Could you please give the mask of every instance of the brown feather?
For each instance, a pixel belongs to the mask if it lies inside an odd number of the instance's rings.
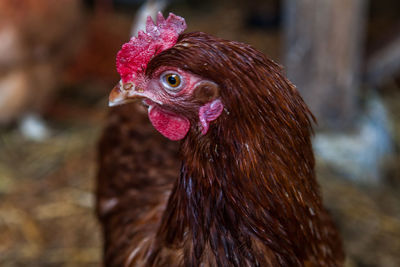
[[[145,262],[141,264],[152,244],[173,183],[176,179],[179,170],[178,149],[178,144],[167,140],[156,132],[148,120],[147,115],[143,108],[133,104],[112,108],[108,118],[108,124],[101,139],[99,149],[99,157],[100,167],[98,173],[97,198],[97,212],[103,226],[105,242],[104,262],[106,266],[128,266],[130,262],[135,266],[146,266]]]

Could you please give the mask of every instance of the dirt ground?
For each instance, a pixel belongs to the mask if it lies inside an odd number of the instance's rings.
[[[107,110],[107,92],[118,79],[115,75],[114,64],[115,47],[111,47],[110,58],[103,58],[103,64],[109,64],[111,78],[87,81],[64,79],[56,98],[49,105],[45,117],[52,129],[53,135],[44,142],[27,141],[14,127],[0,130],[0,266],[99,266],[102,252],[102,243],[98,225],[94,213],[94,194],[96,167],[96,146],[104,121]],[[319,161],[317,170],[325,202],[341,231],[346,249],[347,257],[346,266],[400,266],[400,169],[397,165],[400,159],[398,154],[387,161],[388,168],[380,185],[357,185],[343,178],[338,171]],[[225,38],[243,41],[252,44],[278,61],[281,50],[280,35],[279,30],[251,29],[244,28],[240,22],[244,20],[242,9],[235,7],[214,7],[213,9],[195,10],[182,6],[177,6],[174,12],[187,18],[189,30],[202,30]],[[392,81],[381,91],[394,122],[394,138],[398,148],[400,144],[400,82]],[[122,44],[126,39],[129,31],[130,19],[127,14],[119,16],[118,21],[122,33],[114,32],[113,43]],[[108,27],[108,33],[115,27],[114,15],[110,15],[100,27]],[[108,57],[108,53],[104,52],[102,57]],[[230,14],[221,17],[222,12]]]

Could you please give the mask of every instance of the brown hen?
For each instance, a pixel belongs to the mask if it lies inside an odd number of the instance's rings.
[[[181,34],[185,26],[183,19],[172,14],[166,20],[159,15],[156,26],[148,19],[147,31],[123,46],[117,57],[117,66],[122,79],[110,94],[110,105],[123,104],[139,98],[148,109],[148,115],[153,129],[139,104],[129,104],[112,109],[100,145],[100,163],[98,187],[98,214],[103,227],[105,244],[104,259],[105,266],[342,266],[344,257],[340,239],[329,215],[323,207],[314,171],[314,161],[310,137],[312,116],[295,88],[283,75],[280,67],[249,45],[220,39],[201,32]],[[154,128],[171,140],[181,140],[180,143],[169,141],[155,132]]]

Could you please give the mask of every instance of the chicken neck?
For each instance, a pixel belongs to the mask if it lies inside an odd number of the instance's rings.
[[[318,225],[318,213],[323,212],[313,171],[313,158],[304,159],[298,164],[292,164],[295,151],[282,145],[282,137],[275,140],[269,140],[262,125],[255,131],[250,129],[246,138],[246,127],[231,128],[229,115],[221,119],[221,126],[216,127],[206,136],[191,134],[182,142],[181,151],[183,160],[180,177],[177,181],[171,194],[159,233],[160,237],[168,244],[181,244],[189,241],[193,243],[188,252],[193,261],[200,260],[204,251],[209,247],[216,253],[216,261],[244,263],[239,260],[261,264],[265,258],[265,251],[256,249],[257,245],[267,246],[279,256],[277,260],[291,259],[288,264],[297,264],[296,259],[286,254],[295,254],[301,243],[295,244],[296,240],[305,240],[308,233]],[[311,147],[306,138],[305,148],[309,150]],[[299,226],[304,225],[304,232],[298,231]]]

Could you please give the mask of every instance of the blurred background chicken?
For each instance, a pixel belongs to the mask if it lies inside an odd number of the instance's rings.
[[[80,0],[64,0],[58,1],[44,0],[2,1],[0,3],[0,125],[5,125],[14,122],[18,122],[24,135],[33,139],[40,140],[48,136],[49,132],[41,116],[55,91],[62,77],[61,72],[64,65],[73,54],[79,43],[83,19],[82,4]]]

